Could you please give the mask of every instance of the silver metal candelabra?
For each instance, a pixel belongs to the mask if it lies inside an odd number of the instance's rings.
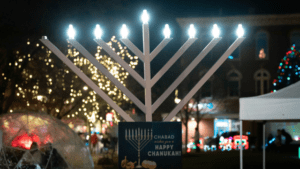
[[[140,152],[153,138],[153,133],[151,128],[151,132],[150,133],[150,129],[143,129],[137,128],[139,129],[125,129],[125,140],[129,142],[138,152],[138,166],[137,164],[136,168],[141,168],[143,167],[140,165]]]

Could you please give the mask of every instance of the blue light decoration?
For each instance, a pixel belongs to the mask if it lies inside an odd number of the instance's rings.
[[[269,141],[269,144],[272,144],[275,140],[277,138],[273,138],[273,139]]]
[[[289,85],[294,83],[298,81],[300,81],[300,50],[296,50],[296,46],[294,45],[290,47],[286,53],[287,54],[283,57],[279,63],[279,65],[277,71],[277,78],[274,79],[272,87],[271,92],[274,92]],[[276,85],[275,83],[276,81]]]
[[[233,56],[228,56],[229,59],[233,59]]]
[[[212,103],[208,103],[207,106],[208,109],[212,109],[213,108],[213,104]]]

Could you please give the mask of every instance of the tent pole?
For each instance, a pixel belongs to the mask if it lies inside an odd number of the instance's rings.
[[[242,140],[242,120],[240,120],[240,141],[241,139],[240,144],[240,169],[243,169],[243,155]]]
[[[263,125],[263,169],[265,169],[266,163],[266,149],[265,144],[266,146],[265,139],[265,126],[266,122],[264,120]]]

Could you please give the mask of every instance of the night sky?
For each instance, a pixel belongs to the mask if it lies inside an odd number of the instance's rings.
[[[236,0],[230,1],[213,0],[215,1],[187,0],[112,0],[107,1],[99,0],[10,0],[0,7],[0,30],[1,46],[5,46],[9,43],[14,43],[15,39],[33,35],[46,35],[51,39],[55,41],[60,41],[66,38],[66,30],[69,24],[73,24],[77,31],[77,35],[76,39],[85,41],[86,38],[93,39],[93,30],[97,22],[103,28],[106,35],[108,35],[103,37],[107,42],[112,35],[119,35],[119,30],[122,24],[126,23],[131,32],[137,32],[137,35],[129,34],[130,39],[135,40],[141,35],[141,25],[140,16],[143,9],[147,9],[150,16],[150,28],[153,32],[162,31],[164,24],[168,23],[173,30],[173,37],[178,31],[178,25],[175,21],[176,17],[219,16],[245,15],[249,14],[249,10],[257,14],[294,13],[298,12],[297,6],[285,1],[278,3],[274,1],[270,2],[255,0],[248,0],[240,1]],[[157,41],[160,41],[164,36],[160,34]],[[222,15],[219,14],[222,8]]]

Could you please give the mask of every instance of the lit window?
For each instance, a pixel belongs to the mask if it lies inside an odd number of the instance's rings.
[[[264,94],[269,93],[270,89],[269,88],[270,74],[267,70],[263,69],[260,69],[254,73],[255,85],[255,90],[257,95],[261,95]]]
[[[268,36],[266,32],[260,32],[256,34],[256,58],[259,59],[268,59]]]

